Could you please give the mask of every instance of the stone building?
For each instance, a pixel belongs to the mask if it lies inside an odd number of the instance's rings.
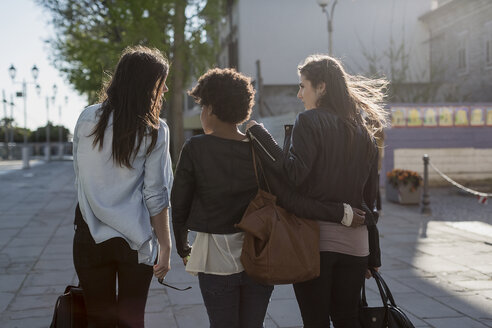
[[[450,102],[462,101],[473,102],[492,102],[492,0],[441,0],[437,2],[437,7],[419,18],[426,25],[429,35],[429,42],[430,59],[429,63],[430,79],[437,94],[435,100]]]

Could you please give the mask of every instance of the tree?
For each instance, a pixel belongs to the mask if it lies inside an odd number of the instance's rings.
[[[69,129],[63,126],[58,125],[54,126],[51,121],[49,122],[50,130],[50,142],[54,143],[59,142],[59,129],[62,129],[62,142],[68,142]],[[32,142],[47,142],[47,126],[42,126],[33,131],[30,136],[29,141]]]
[[[173,160],[177,158],[184,139],[182,111],[184,92],[183,88],[193,75],[200,74],[215,61],[218,45],[218,24],[224,9],[224,0],[48,0],[35,0],[51,13],[51,20],[56,32],[56,36],[47,41],[51,46],[51,60],[55,67],[63,73],[76,90],[87,96],[89,103],[95,103],[101,86],[115,66],[122,50],[129,45],[143,45],[157,48],[169,55],[171,62],[171,72],[168,78],[171,96],[170,106],[168,121],[171,131]]]

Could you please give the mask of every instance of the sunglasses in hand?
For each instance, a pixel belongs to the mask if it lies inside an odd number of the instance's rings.
[[[188,290],[192,288],[191,286],[185,287],[187,288],[180,288],[176,287],[164,282],[164,278],[159,278],[158,281],[160,284],[173,289],[180,291],[184,291]]]

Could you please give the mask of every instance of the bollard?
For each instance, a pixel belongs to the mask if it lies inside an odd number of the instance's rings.
[[[428,173],[429,159],[430,161],[428,154],[424,154],[423,158],[424,164],[424,168],[423,187],[423,191],[421,205],[421,212],[422,214],[431,215],[432,212],[430,207],[430,203],[428,191]]]
[[[50,162],[51,160],[51,151],[50,147],[51,148],[49,144],[44,146],[44,158],[46,162]]]
[[[23,146],[22,149],[22,161],[23,163],[22,168],[24,169],[28,169],[30,168],[29,161],[29,154],[30,150],[28,146]]]
[[[64,146],[61,142],[58,146],[58,154],[59,160],[63,160],[64,150]]]

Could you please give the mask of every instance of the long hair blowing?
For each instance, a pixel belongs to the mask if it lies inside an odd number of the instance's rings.
[[[115,163],[123,167],[132,168],[131,162],[137,154],[145,136],[151,135],[151,142],[145,153],[149,154],[156,145],[159,126],[159,117],[162,105],[162,97],[169,68],[169,63],[158,49],[152,49],[142,46],[126,47],[121,56],[113,76],[107,85],[103,87],[100,98],[102,105],[99,113],[100,117],[90,136],[94,136],[93,146],[102,149],[104,140],[104,136],[111,114],[113,114],[112,128],[113,132],[112,147],[112,157]]]
[[[387,124],[387,114],[383,106],[383,102],[388,81],[381,78],[375,79],[371,79],[360,76],[353,76],[345,72],[340,62],[336,59],[326,55],[310,55],[298,68],[299,74],[309,81],[314,88],[318,87],[321,83],[325,83],[325,90],[318,100],[317,106],[332,111],[348,125],[349,129],[353,132],[357,126],[362,126],[367,132],[369,136],[373,137],[377,132],[382,130]]]

